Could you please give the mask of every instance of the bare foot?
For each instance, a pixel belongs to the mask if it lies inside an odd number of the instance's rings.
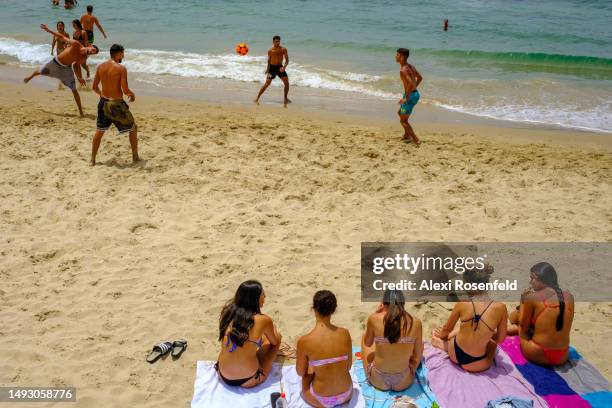
[[[91,160],[90,162],[90,166],[94,167],[95,165],[96,167],[96,163],[95,160]]]
[[[416,147],[420,147],[421,143],[422,143],[419,139],[415,137],[414,139],[413,137],[413,142],[415,143]]]
[[[258,99],[253,100],[254,103],[258,105],[260,104]]]
[[[441,350],[446,351],[447,351],[447,341],[445,341],[436,336],[432,336],[431,343],[432,346]]]
[[[33,77],[31,76],[29,76],[25,78],[24,77],[23,81],[26,85]]]
[[[139,156],[133,156],[133,163],[137,163],[141,162],[141,158],[140,160]]]
[[[287,98],[286,100],[285,98],[285,104],[288,104],[293,102],[291,100]]]

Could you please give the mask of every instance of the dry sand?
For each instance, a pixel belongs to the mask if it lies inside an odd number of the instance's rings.
[[[315,290],[326,287],[337,294],[340,306],[334,322],[349,328],[357,344],[366,317],[374,305],[359,303],[360,241],[612,241],[612,156],[608,140],[582,133],[548,132],[536,130],[416,126],[425,143],[420,149],[399,142],[399,127],[298,113],[294,109],[227,107],[150,98],[137,100],[131,107],[139,125],[142,165],[131,166],[128,140],[113,130],[104,139],[95,169],[88,166],[96,100],[91,91],[83,94],[88,118],[79,119],[68,92],[48,92],[29,86],[2,83],[0,87],[0,282],[0,384],[19,386],[77,386],[78,407],[188,407],[192,394],[196,360],[216,358],[218,312],[240,281],[255,277],[263,282],[268,296],[264,311],[273,317],[289,342],[313,326],[309,303]],[[572,343],[610,379],[611,303],[578,304]],[[143,360],[154,342],[186,338],[190,346],[181,359],[148,364]],[[409,308],[422,319],[427,333],[449,313],[438,303]],[[542,141],[563,139],[563,144]]]

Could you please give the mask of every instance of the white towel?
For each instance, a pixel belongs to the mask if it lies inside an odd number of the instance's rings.
[[[191,405],[192,408],[271,408],[270,399],[270,394],[274,392],[280,392],[281,372],[281,364],[275,363],[265,382],[251,389],[247,389],[240,387],[231,387],[224,384],[219,378],[214,366],[214,362],[208,361],[198,361],[194,386],[194,393]],[[282,366],[282,381],[289,407],[294,408],[307,408],[311,406],[303,401],[300,395],[301,389],[301,378],[296,374],[295,365]],[[365,401],[360,391],[359,383],[351,370],[351,375],[353,379],[353,396],[350,402],[340,407],[346,408],[365,408]]]

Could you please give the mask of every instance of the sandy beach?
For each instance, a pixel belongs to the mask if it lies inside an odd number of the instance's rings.
[[[360,243],[364,241],[612,241],[612,136],[580,132],[418,123],[414,128],[425,143],[419,149],[401,142],[399,125],[271,106],[227,106],[140,96],[131,107],[139,127],[141,163],[132,166],[127,138],[111,131],[104,138],[95,169],[88,165],[95,120],[96,94],[82,92],[86,118],[78,118],[70,93],[4,82],[0,84],[0,280],[0,385],[77,386],[78,407],[189,407],[197,360],[214,360],[218,352],[217,321],[220,308],[243,279],[256,278],[264,284],[268,299],[263,311],[273,317],[286,341],[292,343],[314,324],[309,305],[316,289],[328,288],[337,294],[340,307],[333,321],[350,329],[356,345],[372,305],[359,303]],[[610,380],[612,303],[578,303],[571,342]],[[144,359],[155,342],[187,338],[190,347],[180,359],[147,364]],[[446,319],[449,305],[427,304],[408,309],[423,320],[426,334]]]

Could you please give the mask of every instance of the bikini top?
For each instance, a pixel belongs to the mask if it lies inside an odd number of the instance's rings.
[[[236,344],[231,341],[229,335],[226,335],[227,339],[225,346],[230,353],[236,350],[237,346]],[[250,342],[256,345],[259,350],[263,344],[263,337],[256,341],[255,341],[248,339],[246,341]],[[231,346],[230,348],[230,344],[231,342]]]
[[[396,342],[395,344],[415,344],[416,340],[415,338],[409,337],[400,337]],[[378,344],[390,344],[389,340],[386,337],[382,336],[378,336],[374,337],[374,342]]]
[[[559,308],[561,304],[549,304],[546,299],[542,299],[542,300],[544,307],[537,315],[533,316],[531,320],[531,324],[535,326],[537,320],[544,311],[549,308]],[[567,291],[563,291],[564,302],[567,294]],[[566,307],[571,308],[566,301]],[[537,296],[541,298],[539,295]]]
[[[494,301],[490,301],[483,311],[479,314],[476,313],[475,305],[473,299],[471,299],[471,301],[473,308],[474,312],[474,316],[472,318],[465,320],[461,320],[462,323],[470,322],[471,321],[473,325],[475,322],[474,331],[476,331],[478,327],[478,326],[481,321],[484,323],[487,328],[493,332],[495,332],[495,330],[490,327],[483,319],[482,321],[482,317],[489,307],[493,302]]]
[[[348,360],[348,355],[341,355],[343,356],[334,357],[326,359],[315,360],[311,361],[308,362],[309,367],[316,367]]]

